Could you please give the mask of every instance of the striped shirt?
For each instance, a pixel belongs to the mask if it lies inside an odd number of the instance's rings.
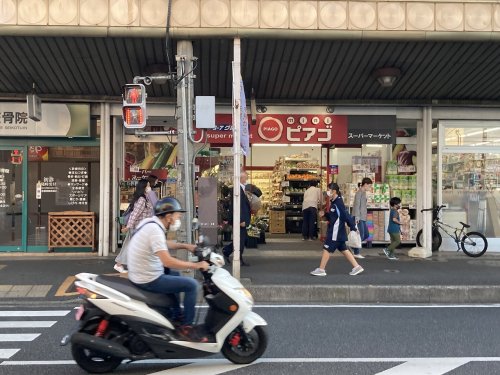
[[[144,219],[152,217],[154,213],[152,204],[142,195],[134,204],[133,210],[130,215],[129,219],[127,223],[127,228],[130,230],[136,228],[138,223]]]

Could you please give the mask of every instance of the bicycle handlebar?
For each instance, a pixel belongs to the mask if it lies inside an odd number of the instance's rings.
[[[446,205],[442,205],[440,206],[436,206],[432,208],[424,209],[421,210],[421,212],[427,211],[431,211],[436,210],[439,212],[441,209],[446,207]]]

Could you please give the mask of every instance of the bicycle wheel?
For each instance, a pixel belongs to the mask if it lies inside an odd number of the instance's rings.
[[[484,235],[478,232],[470,232],[465,234],[461,240],[461,247],[465,254],[471,257],[478,257],[482,255],[487,251],[488,244],[487,240]]]
[[[434,228],[432,231],[432,250],[433,252],[437,251],[440,247],[442,243],[442,237],[438,230],[439,229]],[[416,238],[416,242],[419,247],[422,247],[423,239],[422,241],[423,230],[420,230],[417,234]]]

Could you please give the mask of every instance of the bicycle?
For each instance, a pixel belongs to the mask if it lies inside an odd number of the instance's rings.
[[[457,246],[457,251],[463,250],[465,254],[471,257],[479,257],[486,252],[488,245],[487,239],[482,233],[473,231],[471,232],[465,232],[466,229],[471,227],[468,224],[461,222],[462,228],[453,227],[441,221],[439,217],[440,211],[447,206],[442,205],[427,209],[422,209],[421,212],[428,211],[432,211],[433,216],[432,229],[432,250],[433,252],[438,250],[442,243],[442,237],[440,230],[444,231],[449,237],[453,238]],[[422,246],[422,241],[421,240],[423,231],[422,229],[417,233],[416,242],[418,246]],[[449,227],[450,233],[445,229]],[[453,234],[450,230],[454,230]]]

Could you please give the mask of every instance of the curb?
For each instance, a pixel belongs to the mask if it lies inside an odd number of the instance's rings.
[[[287,285],[248,285],[247,287],[257,302],[324,303],[430,303],[461,304],[490,303],[500,303],[500,286],[485,286],[481,285],[467,286],[449,286],[433,285],[429,286],[387,285],[337,285],[333,286]]]

